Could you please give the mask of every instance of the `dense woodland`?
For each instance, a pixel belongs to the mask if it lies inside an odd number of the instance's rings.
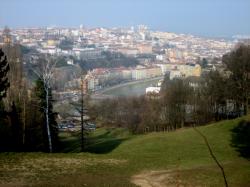
[[[144,133],[154,131],[171,131],[183,127],[197,125],[202,125],[214,121],[237,117],[248,113],[249,105],[250,83],[250,46],[241,45],[230,53],[225,55],[222,60],[224,68],[219,71],[213,71],[204,74],[199,78],[192,77],[185,79],[177,79],[171,80],[166,76],[162,86],[162,90],[160,95],[149,95],[137,98],[121,98],[109,100],[105,100],[98,103],[86,102],[87,103],[93,103],[87,106],[91,118],[103,126],[118,127],[128,128],[133,133]],[[56,152],[58,148],[58,132],[56,120],[56,115],[53,111],[53,102],[51,81],[53,65],[51,66],[50,60],[46,59],[43,64],[45,65],[40,72],[34,71],[37,76],[35,83],[31,85],[28,82],[23,70],[22,61],[22,53],[19,45],[12,45],[10,44],[3,47],[0,51],[0,151],[35,151]]]
[[[58,142],[57,134],[58,136],[57,124],[55,119],[56,115],[53,111],[53,101],[51,92],[51,88],[45,88],[44,79],[42,79],[37,76],[37,81],[32,85],[28,85],[28,81],[24,74],[22,63],[22,55],[19,45],[6,44],[0,51],[0,83],[1,87],[0,94],[0,147],[0,151],[51,151],[48,145],[50,139],[53,146],[53,151],[56,151]],[[48,136],[48,127],[45,125],[49,123],[49,134],[50,138]],[[46,110],[48,115],[48,123],[47,122]],[[46,97],[46,91],[48,91],[48,97]],[[48,98],[48,102],[46,102],[46,98]]]

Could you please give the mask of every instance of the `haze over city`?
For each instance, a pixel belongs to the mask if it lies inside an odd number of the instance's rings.
[[[5,186],[92,187],[207,187],[247,187],[250,183],[250,14],[250,0],[23,0],[0,0],[0,187]]]
[[[128,0],[124,1],[112,0],[72,0],[52,0],[37,1],[29,0],[2,0],[0,10],[0,27],[8,26],[12,28],[29,27],[43,27],[50,26],[73,27],[77,27],[81,24],[87,27],[127,27],[142,24],[148,25],[153,30],[158,30],[179,33],[191,34],[203,36],[216,37],[230,37],[237,34],[244,35],[250,35],[250,24],[247,24],[250,18],[250,1],[244,0],[204,0],[200,1],[196,0],[187,0],[189,1],[179,0],[176,1],[172,0]]]

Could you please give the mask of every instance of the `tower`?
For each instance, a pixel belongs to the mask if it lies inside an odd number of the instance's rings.
[[[5,27],[3,31],[3,40],[5,44],[10,44],[12,40],[11,39],[11,33],[10,35],[11,30],[7,27]]]

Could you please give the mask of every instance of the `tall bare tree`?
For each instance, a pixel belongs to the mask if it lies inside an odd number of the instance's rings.
[[[86,137],[85,137],[87,133],[85,130],[85,124],[88,119],[85,118],[87,113],[87,103],[85,103],[86,99],[86,95],[87,96],[84,92],[85,88],[84,87],[84,74],[82,71],[82,74],[80,78],[80,99],[76,102],[71,102],[71,105],[73,105],[75,109],[76,109],[79,114],[80,112],[81,122],[81,151],[83,152],[85,149],[85,141]]]
[[[43,85],[45,92],[45,106],[44,108],[46,121],[46,125],[48,140],[49,148],[49,152],[51,152],[53,151],[52,142],[50,125],[49,114],[50,100],[52,99],[50,98],[51,84],[52,80],[56,65],[56,61],[48,57],[44,59],[41,59],[40,66],[39,70],[34,70],[35,73],[38,77],[43,83]]]

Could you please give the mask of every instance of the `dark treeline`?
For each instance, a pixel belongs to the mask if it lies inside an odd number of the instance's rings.
[[[107,51],[101,53],[103,58],[96,59],[80,60],[78,62],[82,69],[88,71],[86,70],[91,70],[97,68],[108,68],[127,67],[134,67],[138,65],[139,65],[139,61],[135,58],[126,56],[120,53],[115,53]]]
[[[42,79],[38,79],[34,84],[28,86],[28,82],[23,72],[22,59],[20,45],[8,43],[0,51],[0,85],[1,83],[0,95],[0,151],[49,151],[48,144],[48,135],[45,123],[45,115],[46,101],[44,84]],[[56,151],[58,141],[57,134],[57,125],[55,119],[55,113],[53,113],[51,89],[49,95],[49,106],[48,106],[51,137],[54,147],[54,151]]]
[[[103,126],[122,127],[128,128],[132,133],[140,133],[154,131],[169,131],[186,126],[201,125],[214,121],[233,118],[248,114],[250,89],[250,46],[242,45],[230,53],[223,56],[222,62],[223,68],[204,74],[200,77],[191,77],[184,79],[177,79],[171,80],[166,76],[162,86],[162,90],[160,96],[152,95],[135,98],[121,98],[106,100],[90,106],[90,113],[95,120]]]

